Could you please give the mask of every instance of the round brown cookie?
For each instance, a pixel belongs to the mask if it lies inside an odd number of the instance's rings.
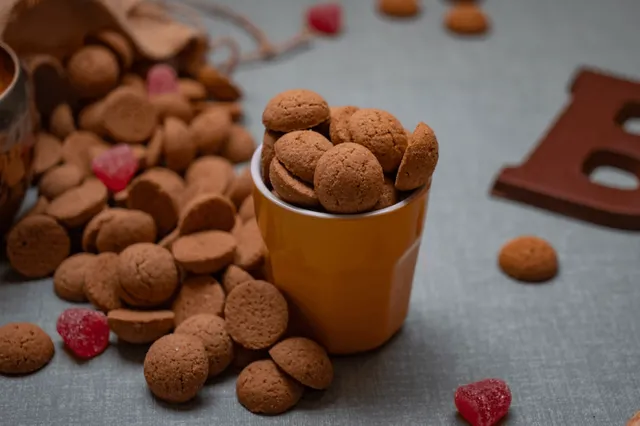
[[[190,122],[193,118],[194,112],[187,98],[186,98],[179,93],[163,93],[159,94],[155,94],[148,99],[155,109],[160,120],[163,120],[170,117],[178,119],[186,123]]]
[[[145,163],[146,167],[155,167],[159,164],[163,149],[164,143],[164,132],[162,127],[158,126],[156,129],[147,146],[147,149],[145,155]]]
[[[504,273],[517,280],[528,282],[540,282],[549,280],[555,276],[559,270],[557,255],[555,249],[546,241],[538,237],[525,235],[516,238],[509,241],[501,248],[498,259],[499,265]]]
[[[178,82],[178,89],[179,93],[190,101],[194,101],[203,100],[207,98],[207,94],[206,87],[201,83],[199,81],[187,78],[181,78]]]
[[[64,260],[56,270],[53,277],[54,291],[61,299],[72,302],[84,302],[87,300],[84,289],[85,281],[85,273],[87,269],[91,268],[96,259],[95,255],[88,253],[78,253]]]
[[[158,120],[156,111],[147,98],[143,95],[134,89],[124,86],[113,91],[106,97],[102,108],[103,126],[106,132],[116,141],[126,143],[141,143],[147,140],[154,133]]]
[[[157,243],[160,246],[166,249],[171,251],[171,248],[173,244],[180,236],[179,230],[177,228],[168,234]]]
[[[178,224],[179,232],[183,235],[191,234],[202,231],[214,230],[218,230],[227,232],[231,230],[235,224],[236,210],[234,206],[226,197],[216,194],[204,194],[195,197],[183,210]]]
[[[57,138],[63,139],[76,130],[76,128],[72,110],[68,103],[61,103],[53,109],[49,118],[49,129]]]
[[[294,89],[279,93],[268,102],[263,112],[262,121],[265,127],[270,130],[282,132],[286,132],[309,129],[322,123],[330,118],[330,112],[328,104],[318,93],[304,89]]]
[[[184,185],[181,178],[174,173],[173,175],[158,171],[161,169],[152,168],[148,170],[133,181],[129,188],[129,195],[126,206],[130,209],[135,209],[143,211],[151,215],[155,222],[158,235],[163,236],[172,231],[175,227],[178,221],[180,207],[179,203],[181,194],[184,190]],[[173,173],[167,169],[164,169],[168,172]]]
[[[190,124],[189,131],[191,139],[201,153],[208,154],[215,154],[219,153],[230,136],[232,124],[232,120],[229,112],[223,109],[210,109],[203,112],[194,118]]]
[[[70,189],[79,186],[84,179],[84,174],[76,165],[67,163],[52,168],[45,173],[39,181],[38,188],[40,194],[50,200],[54,199]]]
[[[146,85],[144,80],[139,75],[132,73],[127,73],[122,77],[121,81],[121,85],[126,86],[133,89],[146,96],[147,94]]]
[[[21,220],[13,226],[8,235],[6,250],[11,266],[22,275],[29,278],[38,278],[47,276],[54,272],[64,259],[68,257],[70,250],[70,239],[65,229],[52,218],[44,215],[32,215]]]
[[[490,27],[490,23],[488,18],[478,5],[473,2],[458,2],[451,8],[445,17],[444,24],[452,32],[462,35],[476,35],[486,33]]]
[[[246,222],[256,217],[254,201],[253,196],[249,196],[242,202],[238,212],[238,214],[242,220],[242,222]]]
[[[347,142],[352,142],[352,138],[349,129],[349,119],[359,108],[355,106],[340,106],[338,107],[331,107],[331,116],[329,133],[331,141],[334,145]]]
[[[227,160],[221,157],[213,156],[203,156],[194,161],[187,170],[185,176],[185,181],[189,184],[193,184],[202,181],[207,181],[207,188],[213,192],[221,194],[224,193],[234,178],[234,174],[233,165]]]
[[[407,146],[407,136],[404,128],[400,122],[392,115],[388,112],[376,109],[360,109],[351,115],[348,126],[351,137],[353,142],[362,145],[371,151],[378,160],[384,172],[389,173],[395,172],[399,166]]]
[[[306,207],[315,207],[319,205],[318,197],[312,187],[298,179],[285,168],[276,156],[273,160],[270,169],[270,180],[279,197],[283,200],[297,206]]]
[[[397,18],[414,17],[420,13],[420,4],[419,0],[378,0],[378,9],[380,13]]]
[[[234,122],[239,120],[243,117],[244,113],[243,108],[241,103],[237,102],[211,101],[200,101],[193,104],[197,113],[202,113],[209,110],[214,109],[222,109],[230,114],[231,118]]]
[[[378,210],[386,208],[396,204],[399,200],[399,196],[398,191],[395,187],[394,181],[390,177],[385,177],[381,192],[380,197],[373,209]]]
[[[234,226],[230,232],[237,239],[239,235],[239,233],[243,226],[243,222],[241,217],[238,215],[236,215],[235,222]]]
[[[137,307],[151,307],[160,305],[168,300],[174,295],[179,283],[179,277],[177,269],[170,251],[152,243],[138,243],[128,247],[121,252],[117,272],[120,283],[120,296],[127,304]]]
[[[120,340],[130,343],[137,344],[151,343],[163,336],[170,333],[174,327],[174,314],[171,310],[148,311],[138,311],[127,309],[116,309],[109,311],[107,316],[109,327],[112,332],[117,335]]]
[[[134,55],[135,53],[132,46],[126,38],[121,34],[115,31],[107,30],[102,31],[89,37],[88,42],[92,44],[100,44],[111,50],[118,58],[121,69],[125,70],[130,68],[134,60]]]
[[[202,340],[206,351],[209,363],[209,377],[213,377],[218,375],[224,371],[232,362],[234,355],[234,345],[225,328],[225,320],[216,315],[208,314],[199,314],[190,317],[180,324],[175,331],[176,334],[186,334],[194,336]]]
[[[103,140],[94,133],[86,131],[77,131],[72,133],[64,140],[62,148],[62,157],[64,162],[76,165],[80,169],[84,176],[88,176],[92,175],[91,163],[92,157],[92,150],[97,149],[108,149],[109,147]]]
[[[104,96],[117,85],[120,71],[117,58],[110,50],[104,47],[92,45],[81,48],[72,55],[67,64],[67,74],[69,81],[74,89],[81,97],[88,98],[98,98]]]
[[[431,128],[425,124],[420,122],[409,138],[408,145],[399,167],[395,183],[396,188],[401,191],[407,191],[415,189],[424,185],[429,181],[434,171],[438,161],[439,155],[439,149],[437,140],[435,134]]]
[[[78,127],[83,130],[92,132],[98,135],[102,135],[104,133],[103,116],[104,102],[100,101],[97,101],[83,108],[79,114],[78,119]]]
[[[45,366],[53,358],[55,350],[51,338],[37,325],[30,323],[8,323],[0,328],[0,374],[7,375],[29,374],[34,372]]]
[[[108,196],[107,188],[98,179],[90,178],[80,185],[67,191],[52,201],[47,209],[47,214],[53,217],[66,226],[70,228],[80,227],[84,225],[106,207]]]
[[[172,244],[172,251],[176,262],[187,271],[197,274],[210,274],[218,272],[223,269],[234,261],[237,244],[236,238],[227,232],[213,230],[194,233],[181,237]]]
[[[328,211],[334,213],[357,213],[369,211],[376,205],[380,198],[383,189],[384,177],[382,168],[374,155],[367,149],[360,145],[352,143],[342,143],[332,148],[323,155],[318,162],[314,181],[316,194],[323,207]]]
[[[172,117],[166,117],[164,124],[164,137],[163,152],[166,165],[168,168],[177,172],[181,172],[187,169],[196,156],[196,147],[191,140],[188,128],[182,120]]]
[[[266,186],[270,188],[271,184],[269,177],[269,171],[270,165],[272,161],[275,156],[275,142],[284,134],[266,129],[264,133],[262,146],[261,157],[261,175]]]
[[[252,363],[243,370],[238,377],[236,385],[237,400],[248,410],[257,414],[263,414],[274,415],[283,413],[295,406],[301,398],[304,391],[304,387],[281,371],[272,360],[260,360]]]
[[[229,266],[224,273],[222,278],[222,282],[225,292],[228,294],[236,287],[240,284],[249,281],[253,281],[254,277],[250,274],[239,267],[235,265],[229,265]]]
[[[314,131],[306,130],[308,131],[296,131],[288,133],[279,138],[274,146],[277,159],[292,174],[297,178],[308,183],[313,184],[313,180],[316,166],[319,159],[324,153],[333,147],[333,144],[322,135]]]
[[[39,176],[46,172],[61,162],[62,158],[62,145],[59,139],[48,133],[41,132],[36,135],[36,141],[34,146],[33,157],[32,170],[35,175]]]
[[[242,126],[237,124],[232,124],[228,139],[221,149],[220,155],[227,159],[233,163],[242,163],[250,160],[255,150],[255,142],[250,132]]]
[[[222,101],[234,101],[238,99],[242,96],[242,92],[228,77],[209,65],[205,65],[200,67],[197,73],[197,78],[206,88],[209,94],[215,99]]]
[[[116,209],[105,208],[88,222],[83,231],[82,242],[82,249],[86,252],[94,253],[97,252],[96,240],[101,227],[105,223],[111,220],[115,213]]]
[[[95,241],[98,252],[112,252],[119,253],[129,246],[138,243],[154,243],[156,240],[156,228],[154,220],[149,214],[139,210],[132,210],[117,208],[113,208],[108,219],[101,223]]]
[[[240,345],[234,342],[234,358],[232,363],[234,370],[240,371],[246,367],[250,364],[256,361],[261,360],[268,358],[268,350],[255,350],[247,349]]]
[[[251,195],[254,187],[253,179],[252,178],[250,168],[247,167],[238,175],[234,178],[224,194],[233,202],[235,206],[239,208],[244,200]]]
[[[39,196],[35,203],[33,205],[24,215],[24,217],[41,214],[46,214],[46,210],[49,204],[49,202],[46,197],[42,196]]]
[[[248,271],[253,271],[262,266],[265,257],[267,253],[267,249],[265,245],[257,223],[255,219],[251,219],[242,226],[237,235],[238,244],[234,261],[234,264]]]
[[[212,277],[207,275],[200,276],[192,276],[184,280],[183,284],[178,294],[173,303],[172,308],[175,315],[175,322],[176,326],[180,325],[186,319],[194,315],[203,314],[210,314],[220,316],[223,314],[225,302],[225,295],[223,290],[219,283]]]
[[[269,354],[275,363],[285,372],[302,384],[311,388],[320,390],[327,389],[331,384],[334,376],[332,363],[325,349],[315,342],[309,339],[301,337],[293,337],[284,340],[278,343],[269,350]]]
[[[208,375],[208,361],[205,348],[201,340],[191,335],[179,334],[170,334],[160,338],[152,344],[145,357],[144,364],[144,376],[150,390],[159,399],[172,403],[182,403],[194,398],[206,382]]]
[[[122,304],[118,294],[120,285],[117,270],[119,262],[118,254],[113,253],[104,253],[96,256],[93,262],[86,266],[84,280],[84,290],[86,298],[98,309],[104,312],[108,312],[111,310],[121,308]]]
[[[233,339],[246,348],[255,350],[268,348],[278,341],[287,329],[288,319],[288,309],[286,301],[278,289],[266,281],[255,280],[239,284],[228,294],[224,310],[227,326],[227,330]]]

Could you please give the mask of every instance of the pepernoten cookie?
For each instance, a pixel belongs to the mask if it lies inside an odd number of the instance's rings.
[[[87,301],[84,289],[85,281],[85,274],[87,270],[91,268],[96,259],[95,255],[88,253],[78,253],[64,260],[55,271],[53,279],[55,293],[62,299],[72,302],[83,302]]]
[[[96,308],[104,312],[108,312],[112,310],[120,308],[122,304],[119,297],[120,283],[118,275],[118,271],[119,259],[117,254],[113,253],[104,253],[97,256],[91,264],[86,267],[84,278],[84,289],[86,297]]]
[[[241,163],[250,160],[255,149],[255,142],[250,132],[242,126],[234,123],[231,127],[228,139],[223,145],[220,154],[233,163]]]
[[[59,139],[47,133],[42,132],[37,134],[34,149],[34,156],[32,166],[33,173],[38,177],[61,162],[62,158],[62,144]]]
[[[276,344],[269,350],[269,354],[275,363],[284,371],[302,384],[311,388],[320,390],[328,388],[331,384],[333,380],[333,367],[325,349],[315,342],[309,339],[301,337],[293,337],[284,340]]]
[[[148,139],[154,132],[158,121],[156,110],[145,96],[136,90],[125,86],[112,91],[105,99],[101,108],[102,120],[102,126],[107,134],[117,141],[124,143],[141,143]]]
[[[226,330],[225,320],[218,316],[210,314],[199,314],[190,317],[179,325],[174,332],[177,334],[186,334],[194,336],[198,338],[203,342],[207,355],[209,363],[209,377],[213,377],[218,375],[224,371],[232,362],[234,355],[234,345]]]
[[[273,131],[286,132],[309,129],[322,123],[330,118],[330,110],[326,101],[318,93],[305,89],[294,89],[279,93],[268,102],[263,112],[262,121],[266,128]]]
[[[119,253],[129,246],[138,243],[154,243],[156,240],[156,226],[154,220],[149,214],[139,210],[132,210],[117,208],[106,210],[109,214],[107,219],[101,222],[97,231],[95,239],[95,246],[98,252],[112,252]]]
[[[277,195],[283,200],[297,206],[306,207],[314,207],[319,205],[318,198],[313,187],[305,183],[298,179],[289,172],[279,160],[277,156],[272,161],[269,173],[270,181]]]
[[[201,314],[209,314],[222,316],[225,303],[225,295],[223,290],[219,283],[212,277],[207,275],[200,276],[191,276],[184,281],[180,290],[172,305],[172,309],[175,315],[175,324],[179,325],[188,318],[194,315]]]
[[[178,229],[182,235],[186,235],[202,231],[214,230],[218,230],[227,232],[231,230],[235,224],[236,210],[234,206],[226,197],[213,193],[205,194],[197,196],[186,205],[183,210],[178,224]]]
[[[267,250],[255,218],[248,220],[237,233],[237,246],[233,263],[237,266],[247,271],[255,271],[263,265]]]
[[[388,177],[384,177],[384,182],[379,200],[374,207],[374,210],[378,210],[386,208],[396,204],[400,200],[399,195],[395,185],[394,181]]]
[[[319,201],[326,210],[333,213],[356,213],[368,211],[378,203],[382,192],[384,181],[383,169],[373,154],[366,148],[360,145],[352,143],[340,143],[329,150],[319,159],[314,179],[315,189]]]
[[[283,413],[295,406],[301,398],[304,391],[304,387],[281,371],[272,360],[260,360],[250,364],[239,374],[236,385],[237,400],[248,410],[254,413],[274,415]]]
[[[108,49],[102,46],[85,46],[72,55],[67,64],[67,75],[71,85],[79,95],[85,98],[97,98],[106,94],[117,85],[119,74],[119,70],[118,61],[115,55]]]
[[[58,166],[55,166],[44,173],[39,182],[38,187],[40,194],[50,200],[54,199],[70,189],[78,186],[81,184],[85,177],[82,171],[75,165],[70,163],[66,163]]]
[[[172,117],[166,117],[163,130],[164,138],[163,151],[166,167],[176,172],[182,172],[187,169],[195,158],[196,154],[196,147],[191,138],[189,132],[187,125],[183,121],[178,118]]]
[[[319,133],[307,130],[308,131],[296,131],[285,134],[276,141],[274,146],[276,157],[289,172],[302,181],[313,184],[314,175],[318,160],[324,153],[333,147],[332,143]]]
[[[127,309],[117,309],[109,311],[107,316],[109,327],[112,332],[117,335],[120,340],[130,343],[139,344],[150,343],[171,332],[174,327],[174,313],[168,310],[150,311],[138,311]]]
[[[233,166],[229,161],[224,158],[215,156],[203,156],[194,161],[186,171],[185,178],[187,185],[195,185],[200,182],[207,182],[206,186],[207,192],[222,194],[227,190],[234,178],[234,173]]]
[[[83,226],[102,210],[106,207],[108,196],[107,188],[98,179],[90,178],[78,187],[70,189],[53,200],[48,207],[46,213],[51,216],[69,228],[75,228]]]
[[[243,283],[249,281],[253,281],[254,279],[251,274],[250,274],[241,268],[235,265],[230,265],[226,270],[223,275],[222,280],[222,284],[226,293],[229,294],[234,288]]]
[[[284,134],[282,133],[269,130],[265,129],[262,146],[261,153],[261,163],[260,161],[261,176],[262,176],[266,186],[270,188],[271,186],[269,175],[269,169],[272,161],[275,156],[275,142]]]
[[[189,135],[191,140],[200,152],[207,154],[217,154],[221,152],[225,143],[228,139],[231,133],[232,121],[230,114],[224,109],[217,108],[208,110],[198,115],[191,123],[189,129]]]
[[[278,289],[268,282],[256,280],[243,283],[234,288],[227,297],[224,312],[228,331],[232,339],[246,348],[255,350],[268,348],[279,340],[286,330],[288,322],[288,307],[286,301]]]
[[[225,194],[234,204],[238,209],[241,204],[247,197],[251,195],[254,185],[250,170],[249,168],[245,168],[239,175],[234,178],[225,192]]]
[[[70,250],[70,240],[66,230],[51,217],[43,215],[32,215],[21,220],[12,228],[7,237],[7,253],[11,266],[22,275],[29,278],[38,278],[52,274],[60,264],[68,257]]]
[[[513,239],[507,242],[500,250],[498,261],[500,267],[504,273],[517,280],[528,282],[538,282],[550,280],[557,274],[559,266],[556,251],[548,242],[538,237],[525,235]]]
[[[157,245],[149,243],[138,243],[128,247],[120,253],[117,272],[120,283],[120,296],[127,304],[137,307],[147,307],[158,306],[171,298],[178,286],[179,281],[178,270],[169,251]]]
[[[331,141],[335,145],[346,142],[352,142],[349,130],[349,119],[359,108],[355,106],[339,106],[337,107],[331,107],[331,116],[329,129],[329,133]]]
[[[396,188],[401,191],[407,191],[415,189],[427,183],[431,177],[437,164],[439,156],[439,149],[437,140],[435,134],[431,128],[424,123],[420,122],[417,126],[413,133],[409,136],[407,149],[404,154],[397,173],[395,184]]]
[[[10,323],[0,327],[0,374],[7,375],[30,374],[42,368],[53,358],[55,350],[52,340],[41,328],[34,324],[28,323]]]
[[[360,109],[351,115],[348,126],[351,141],[363,146],[372,152],[379,162],[384,172],[389,173],[395,172],[400,164],[407,145],[407,136],[404,128],[400,122],[392,115],[386,111],[375,109]]]
[[[173,243],[172,248],[173,256],[178,264],[188,271],[197,274],[212,274],[220,271],[233,262],[235,256],[237,244],[236,238],[228,232],[218,231],[203,231],[180,237]]]
[[[145,356],[144,365],[144,374],[148,387],[155,396],[162,400],[172,403],[182,403],[194,398],[203,386],[208,376],[208,360],[205,348],[201,340],[194,336],[183,334],[169,334],[155,341]]]

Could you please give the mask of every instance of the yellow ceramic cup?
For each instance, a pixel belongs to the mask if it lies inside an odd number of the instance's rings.
[[[349,354],[370,350],[382,345],[400,329],[407,315],[413,278],[422,235],[429,191],[429,186],[416,190],[411,196],[391,207],[370,213],[354,215],[335,215],[297,208],[279,199],[264,185],[260,171],[261,146],[254,154],[251,165],[251,172],[255,184],[254,197],[257,220],[269,253],[266,266],[268,278],[287,296],[297,317],[291,320],[304,322],[307,331],[333,354]]]

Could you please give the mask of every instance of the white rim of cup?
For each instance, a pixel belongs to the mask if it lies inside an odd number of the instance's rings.
[[[370,212],[358,214],[348,214],[340,215],[321,212],[306,209],[294,206],[276,197],[266,186],[263,181],[261,171],[261,154],[263,146],[262,143],[255,151],[252,157],[250,167],[251,175],[255,185],[262,194],[272,202],[285,209],[298,214],[308,216],[325,219],[356,220],[379,216],[387,214],[402,208],[415,200],[428,190],[428,185],[424,185],[403,200],[393,205],[386,208]]]
[[[4,42],[0,41],[0,50],[4,51],[11,59],[13,63],[14,69],[13,78],[11,82],[7,87],[0,95],[0,101],[2,101],[13,89],[16,85],[21,72],[20,62],[15,52]]]

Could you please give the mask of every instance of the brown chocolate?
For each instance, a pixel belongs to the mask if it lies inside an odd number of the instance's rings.
[[[212,277],[207,275],[200,276],[191,276],[184,281],[179,293],[173,303],[172,308],[175,315],[175,323],[177,327],[184,321],[191,316],[201,314],[209,314],[222,316],[225,303],[225,295],[223,290],[219,283]]]
[[[104,253],[97,256],[93,262],[86,268],[85,273],[84,291],[87,298],[96,308],[104,312],[108,312],[112,310],[120,308],[122,304],[119,297],[120,283],[118,275],[119,258],[117,254],[113,253]]]
[[[182,403],[194,398],[203,386],[208,376],[208,360],[205,348],[201,340],[193,336],[184,334],[170,334],[155,341],[145,356],[144,365],[144,374],[148,387],[155,396],[162,400],[172,403]]]
[[[51,217],[42,215],[32,215],[21,220],[13,227],[7,236],[7,253],[11,266],[22,275],[29,278],[38,278],[47,276],[53,273],[56,269],[69,254],[70,250],[70,240],[66,230],[62,227]]]
[[[315,342],[309,339],[301,337],[293,337],[284,340],[276,344],[269,350],[269,354],[278,367],[302,384],[311,388],[320,390],[327,389],[331,384],[333,380],[333,367],[325,349]]]
[[[263,414],[274,415],[283,413],[290,409],[298,403],[304,391],[303,386],[282,372],[272,360],[260,360],[252,363],[243,370],[238,377],[236,385],[236,391],[239,402],[248,410],[257,414]]]
[[[29,374],[34,372],[45,366],[53,358],[55,350],[51,339],[39,326],[29,323],[9,323],[0,327],[0,374],[7,375]]]
[[[246,348],[255,350],[268,348],[278,341],[287,329],[288,319],[288,309],[286,301],[278,289],[268,282],[256,280],[243,283],[234,288],[227,297],[224,313],[227,324],[227,330],[234,341]]]
[[[149,311],[138,311],[127,309],[117,309],[109,311],[107,317],[110,330],[117,335],[120,340],[130,343],[137,344],[141,344],[153,342],[172,331],[174,327],[174,314],[171,310]]]
[[[226,330],[225,320],[216,315],[208,314],[198,314],[188,318],[177,327],[175,331],[176,334],[186,334],[194,336],[198,338],[203,342],[209,362],[209,377],[213,377],[218,375],[224,371],[232,362],[234,355],[234,345]]]
[[[227,232],[219,231],[203,231],[180,237],[172,246],[172,251],[177,263],[187,271],[197,274],[212,274],[220,271],[233,262],[236,254],[237,243],[236,238]]]
[[[64,260],[55,271],[53,279],[55,293],[62,299],[72,302],[83,302],[87,301],[84,289],[85,281],[85,272],[93,266],[96,256],[89,253],[78,253]]]
[[[137,307],[149,307],[158,306],[170,299],[178,287],[179,281],[178,271],[170,251],[152,243],[137,243],[126,248],[120,255],[117,272],[120,283],[120,296],[127,304]]]
[[[573,96],[569,104],[524,163],[515,167],[507,167],[502,170],[494,183],[492,194],[591,222],[616,228],[640,230],[640,199],[635,191],[609,187],[590,182],[587,177],[598,166],[613,166],[637,175],[637,164],[640,160],[640,137],[626,132],[620,126],[627,118],[639,115],[639,109],[634,110],[628,100],[640,98],[640,83],[631,81],[589,69],[581,69],[574,78],[571,90]]]

